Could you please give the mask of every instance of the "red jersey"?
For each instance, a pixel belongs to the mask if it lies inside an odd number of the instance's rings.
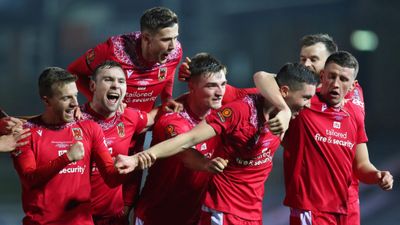
[[[257,88],[237,88],[227,84],[226,87],[225,93],[223,97],[222,103],[223,105],[234,101],[240,99],[241,99],[250,94],[254,94],[259,93],[259,92]]]
[[[362,111],[365,117],[365,107],[364,102],[363,91],[359,83],[356,83],[356,84],[355,88],[346,95],[345,98],[352,102],[353,104],[357,105],[362,108]],[[359,198],[359,181],[357,177],[353,174],[352,182],[350,187],[349,190],[349,197],[348,201],[349,203],[353,203],[358,202]],[[359,210],[359,207],[356,209]]]
[[[241,100],[225,105],[222,108],[206,117],[206,121],[221,137],[223,148],[215,153],[215,156],[230,160],[224,171],[213,176],[210,182],[206,195],[204,204],[209,208],[234,215],[247,220],[262,220],[262,203],[264,192],[264,184],[272,168],[272,159],[274,154],[280,143],[279,137],[272,134],[265,124],[265,118],[263,112],[263,99],[261,95],[249,95]]]
[[[80,92],[84,94],[90,100],[92,95],[89,89],[88,79],[87,78],[93,74],[95,68],[101,63],[106,60],[112,60],[120,63],[126,75],[127,87],[127,92],[124,101],[130,107],[137,108],[143,111],[149,112],[154,106],[157,96],[161,94],[161,98],[163,102],[172,97],[172,92],[175,70],[182,57],[181,43],[177,42],[176,47],[170,54],[167,59],[166,63],[162,64],[158,63],[150,65],[143,59],[141,49],[141,32],[132,32],[134,33],[125,34],[111,37],[106,41],[89,50],[82,56],[68,66],[68,71],[78,76],[77,84]]]
[[[18,173],[21,180],[22,188],[22,203],[25,214],[23,221],[23,225],[44,224],[75,225],[75,224],[86,225],[93,225],[90,207],[90,194],[91,190],[90,179],[90,169],[91,161],[95,160],[100,171],[105,176],[107,183],[113,186],[118,185],[118,180],[120,176],[114,168],[113,161],[107,149],[102,131],[98,124],[90,120],[68,123],[62,126],[52,127],[44,125],[39,116],[27,121],[26,126],[30,128],[31,132],[29,139],[30,143],[22,147],[13,152],[14,166]],[[76,162],[70,162],[66,154],[71,145],[80,140],[84,146],[84,158]]]
[[[179,154],[174,156],[163,159],[159,159],[150,169],[138,203],[135,209],[135,213],[145,224],[152,225],[158,224],[193,225],[198,223],[200,216],[201,208],[204,198],[204,194],[210,177],[209,173],[201,171],[196,171],[185,167]],[[156,144],[179,134],[189,131],[201,121],[195,114],[191,112],[188,106],[186,97],[183,97],[184,111],[177,113],[169,113],[162,115],[156,123],[153,129],[153,139],[152,144]],[[219,141],[217,137],[208,140],[202,143],[197,144],[194,148],[206,157],[210,159]]]
[[[290,207],[305,210],[347,214],[348,192],[352,179],[352,166],[355,155],[356,145],[367,141],[367,137],[365,131],[362,108],[348,101],[341,109],[330,108],[315,95],[312,99],[310,108],[305,108],[291,123],[283,141],[284,150],[284,164],[286,195],[284,204]]]
[[[111,156],[114,157],[119,154],[128,155],[128,149],[133,135],[141,132],[147,126],[147,113],[134,109],[126,108],[122,114],[118,111],[112,118],[105,118],[92,109],[88,103],[82,107],[84,118],[92,120],[98,123],[104,132],[106,143]],[[104,217],[117,215],[122,212],[124,205],[122,190],[122,186],[111,188],[107,185],[98,170],[94,161],[92,165],[91,177],[90,175],[92,189],[91,190],[91,205],[94,217]],[[130,204],[136,194],[138,186],[136,188],[125,194],[125,196],[129,196],[127,200]]]

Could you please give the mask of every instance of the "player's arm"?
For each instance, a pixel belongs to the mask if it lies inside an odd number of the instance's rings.
[[[105,42],[98,45],[94,48],[90,49],[77,59],[68,66],[67,69],[69,72],[77,76],[77,80],[76,82],[79,92],[83,94],[87,99],[92,99],[92,93],[90,90],[90,77],[93,73],[98,64],[106,60],[107,53],[109,48],[108,42]]]
[[[361,143],[356,146],[356,153],[355,158],[353,164],[353,169],[355,174],[360,181],[367,184],[377,184],[384,190],[391,190],[393,186],[393,177],[389,171],[380,171],[370,162],[367,145],[366,143]]]
[[[258,71],[260,72],[255,73],[253,77],[256,86],[260,93],[269,103],[277,108],[279,112],[276,116],[268,121],[271,131],[275,134],[281,134],[285,132],[288,128],[291,117],[291,110],[287,105],[280,92],[279,87],[275,79],[275,74],[268,73],[263,71]]]
[[[191,148],[180,153],[180,156],[185,167],[194,170],[204,171],[212,173],[216,173],[223,172],[224,168],[228,165],[228,160],[223,159],[219,157],[218,157],[211,159],[206,158],[206,157],[195,149]]]
[[[144,151],[136,154],[132,156],[123,156],[119,155],[115,165],[118,169],[120,173],[128,173],[133,170],[134,170],[136,166],[140,165],[142,169],[150,167],[154,162],[158,158],[163,158],[171,156],[183,151],[216,135],[216,133],[214,129],[204,121],[203,121],[191,130],[185,133],[179,135],[175,137],[159,143]]]
[[[12,154],[13,156],[14,166],[18,173],[21,178],[22,183],[31,187],[35,187],[44,185],[51,179],[59,173],[59,171],[69,164],[69,163],[77,161],[83,158],[84,154],[83,144],[80,142],[74,143],[70,148],[67,153],[60,156],[52,160],[47,163],[38,165],[34,154],[31,148],[32,144],[31,141],[29,144],[21,147],[16,150]]]
[[[103,132],[99,126],[96,124],[92,128],[93,133],[92,150],[91,152],[97,167],[106,184],[111,188],[116,187],[124,182],[128,179],[128,175],[122,175],[118,173],[114,166],[114,162],[110,154],[106,145],[104,136]]]
[[[185,133],[179,135],[175,137],[162,142],[152,147],[145,151],[146,152],[156,158],[163,158],[171,156],[190,148],[191,147],[212,137],[216,136],[216,133],[214,129],[204,121],[202,121],[196,126],[191,130]]]

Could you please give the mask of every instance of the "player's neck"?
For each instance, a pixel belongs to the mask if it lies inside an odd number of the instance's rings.
[[[208,107],[198,103],[197,99],[194,99],[194,96],[190,95],[188,97],[188,102],[187,102],[190,109],[192,113],[193,113],[200,119],[204,119],[210,111],[211,109]]]
[[[148,49],[148,47],[144,41],[142,40],[141,46],[141,50],[142,58],[145,62],[144,63],[148,65],[152,65],[156,63],[157,63],[157,58],[155,58],[153,57]]]
[[[52,112],[48,110],[47,110],[41,115],[41,119],[44,124],[48,125],[52,125],[52,126],[56,125],[57,126],[61,126],[67,123]]]
[[[107,119],[115,116],[116,112],[110,112],[109,110],[105,110],[100,104],[97,104],[92,101],[88,103],[90,107],[97,115],[97,117],[103,117],[98,119]]]

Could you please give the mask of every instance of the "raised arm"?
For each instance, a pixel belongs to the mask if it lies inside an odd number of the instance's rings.
[[[275,79],[275,74],[268,73],[263,71],[258,71],[260,72],[255,73],[253,77],[255,85],[258,89],[260,93],[269,103],[277,108],[279,112],[275,117],[269,120],[270,130],[275,134],[279,134],[285,132],[288,128],[291,117],[291,110],[287,105],[280,92],[279,87]]]
[[[76,83],[80,93],[82,93],[87,99],[91,100],[92,96],[92,92],[91,92],[89,87],[90,81],[90,77],[93,73],[96,67],[101,63],[106,60],[107,60],[108,56],[109,49],[111,48],[108,42],[105,42],[98,45],[94,48],[88,50],[80,57],[70,64],[67,68],[69,72],[77,76],[77,80]]]
[[[203,121],[191,130],[185,133],[179,135],[175,137],[159,143],[144,151],[139,153],[132,156],[123,156],[119,155],[115,165],[121,173],[128,173],[136,168],[138,162],[142,169],[147,168],[158,158],[163,158],[171,156],[183,151],[216,135],[216,133],[213,128],[204,121]]]

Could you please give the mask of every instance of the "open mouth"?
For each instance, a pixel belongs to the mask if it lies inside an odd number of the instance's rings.
[[[66,115],[70,117],[74,117],[75,108],[71,108],[73,109],[69,109],[65,110]]]
[[[335,91],[331,91],[329,92],[330,96],[335,97],[339,97],[340,96],[339,92]]]
[[[108,93],[107,96],[108,101],[113,104],[116,104],[118,101],[120,97],[120,95],[116,93]]]

